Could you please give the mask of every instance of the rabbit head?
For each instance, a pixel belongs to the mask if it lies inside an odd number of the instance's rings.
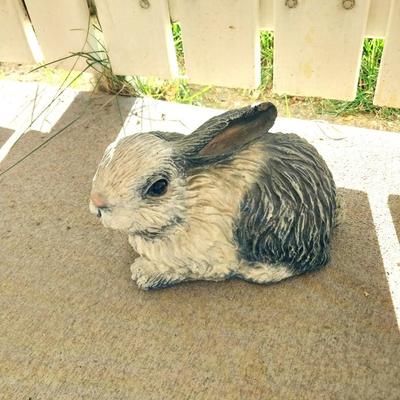
[[[234,157],[236,153],[268,131],[273,124],[277,114],[275,106],[270,103],[263,103],[256,106],[233,110],[212,118],[198,128],[190,135],[186,136],[175,133],[155,132],[143,133],[129,136],[111,144],[106,150],[94,177],[90,199],[90,211],[100,217],[104,226],[149,238],[153,238],[172,231],[185,222],[187,210],[187,200],[195,195],[194,190],[206,190],[206,188],[196,189],[193,185],[188,189],[187,182],[188,177]]]
[[[104,226],[133,233],[140,232],[155,232],[165,230],[179,220],[183,212],[184,184],[182,173],[174,162],[172,157],[173,149],[170,143],[151,133],[146,133],[126,137],[108,147],[99,166],[93,181],[90,206],[92,212],[99,216]]]

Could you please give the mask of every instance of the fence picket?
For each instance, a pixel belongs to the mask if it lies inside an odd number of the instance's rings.
[[[366,29],[366,36],[374,38],[382,38],[385,36],[386,32],[391,0],[371,0]]]
[[[395,107],[400,108],[400,32],[400,1],[396,0],[392,0],[389,18],[389,21],[384,48],[378,78],[374,100],[374,104],[381,106]]]
[[[365,34],[366,37],[381,38],[385,36],[386,29],[391,0],[370,0],[370,4],[366,29]],[[274,30],[273,11],[273,4],[274,0],[260,0],[260,29],[265,30],[272,31]],[[177,0],[168,0],[173,4]],[[179,19],[176,14],[176,19]],[[336,0],[339,2],[342,0]]]
[[[0,61],[22,63],[34,63],[35,60],[28,42],[25,29],[29,29],[28,23],[29,24],[22,6],[22,3],[11,0],[0,1]]]
[[[103,31],[105,42],[111,61],[114,73],[124,75],[156,76],[162,78],[173,78],[178,76],[178,70],[172,34],[167,0],[96,0],[98,14]]]
[[[272,31],[274,30],[273,11],[273,4],[274,0],[260,0],[260,29],[265,30]]]
[[[259,11],[259,0],[253,0],[210,0],[194,1],[180,0],[177,8],[179,20],[181,24],[184,54],[185,58],[185,67],[189,80],[194,83],[203,84],[210,84],[231,87],[255,87],[259,85],[260,79]]]
[[[306,96],[316,96],[344,100],[351,100],[355,98],[364,36],[370,0],[356,0],[354,8],[346,9],[342,6],[342,1],[322,1],[318,0],[292,1],[275,0],[274,7],[275,42],[274,55],[274,91],[280,94],[286,94]],[[290,9],[288,5],[298,5]]]
[[[74,52],[78,52],[84,50],[89,50],[88,46],[84,47],[87,32],[89,25],[89,11],[85,0],[25,0],[26,5],[46,62],[51,62],[69,55]],[[52,65],[56,67],[70,68],[74,65],[74,69],[81,70],[87,65],[82,60],[75,64],[75,57]]]

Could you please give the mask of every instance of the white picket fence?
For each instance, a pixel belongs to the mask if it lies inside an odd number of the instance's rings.
[[[374,99],[375,105],[400,107],[400,0],[95,0],[107,50],[115,73],[125,75],[155,76],[162,78],[177,78],[179,73],[171,29],[171,21],[179,21],[182,31],[186,75],[190,83],[249,88],[258,86],[261,81],[259,30],[274,30],[274,75],[273,88],[276,93],[347,100],[355,99],[364,37],[380,37],[386,40]],[[28,16],[21,0],[0,0],[0,61],[26,63],[41,61],[49,62],[82,49],[88,27],[89,13],[86,0],[25,0]]]

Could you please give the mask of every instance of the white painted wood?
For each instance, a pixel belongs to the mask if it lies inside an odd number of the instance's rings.
[[[296,8],[288,8],[283,0],[275,0],[274,5],[275,44],[274,53],[274,91],[279,94],[285,94],[307,96],[314,96],[344,100],[350,100],[355,99],[361,58],[363,42],[369,7],[369,0],[356,0],[356,6],[349,10],[343,9],[341,1],[331,0],[299,0]]]
[[[375,38],[373,37],[380,38],[384,37],[386,31],[391,0],[370,0],[370,10],[368,15],[368,19],[365,36]],[[275,0],[260,0],[260,10],[259,14],[260,28],[262,30],[274,31],[273,4]],[[180,20],[179,0],[169,0],[170,13],[172,21],[179,22]]]
[[[25,0],[26,5],[46,62],[51,62],[69,55],[72,53],[91,50],[89,46],[84,47],[89,23],[89,11],[85,0]],[[72,59],[66,60],[53,65],[53,67],[58,67],[68,69],[73,67],[79,70],[83,69],[87,64],[83,61],[75,63],[76,57]]]
[[[389,18],[388,30],[387,30],[383,53],[378,78],[374,100],[374,104],[382,106],[395,107],[400,108],[400,0],[392,0]]]
[[[366,29],[365,37],[378,38],[382,38],[385,36],[388,20],[390,5],[391,0],[370,0],[370,5]],[[260,29],[265,30],[272,31],[274,30],[273,7],[274,0],[260,0]],[[179,20],[179,9],[173,9],[175,20]],[[170,0],[174,4],[177,0]],[[285,0],[281,1],[285,3]],[[341,0],[338,0],[339,3]]]
[[[271,31],[274,30],[273,8],[273,6],[274,0],[260,0],[260,29],[265,30]]]
[[[34,63],[35,61],[26,34],[26,29],[28,29],[29,22],[26,16],[21,3],[13,0],[0,0],[0,61],[6,62],[27,63]]]
[[[179,0],[168,0],[169,10],[170,17],[172,22],[178,22],[179,20]]]
[[[181,23],[186,72],[190,82],[201,84],[209,84],[230,87],[242,87],[247,88],[259,86],[260,80],[259,8],[259,0],[209,0],[195,1],[179,0],[179,19]]]
[[[377,38],[382,38],[385,36],[387,28],[389,13],[391,0],[371,0],[370,8],[368,16],[368,20],[366,28],[366,37]]]
[[[178,69],[173,41],[167,0],[96,0],[98,14],[103,31],[106,45],[111,61],[114,73],[124,75],[156,76],[162,78],[173,78],[178,76]]]

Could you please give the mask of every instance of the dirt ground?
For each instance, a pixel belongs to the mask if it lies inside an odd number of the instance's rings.
[[[88,198],[93,174],[105,148],[115,138],[121,127],[121,117],[114,101],[102,109],[108,96],[95,96],[85,118],[0,178],[0,314],[0,397],[5,400],[140,399],[173,400],[188,399],[282,399],[286,400],[354,399],[395,400],[400,398],[400,338],[394,313],[368,194],[358,189],[340,189],[344,200],[346,219],[334,235],[331,264],[321,271],[269,286],[254,285],[234,280],[221,283],[197,282],[153,292],[141,292],[130,279],[129,267],[135,257],[124,235],[104,229],[88,210]],[[352,138],[336,142],[314,137],[333,165],[338,182],[351,181],[355,168],[334,163],[330,148],[337,146],[337,154],[361,154],[360,147],[352,147]],[[46,138],[46,134],[31,131],[16,146],[1,166],[2,171]],[[66,126],[85,106],[88,94],[80,93],[53,130]],[[367,168],[360,160],[359,172],[366,180],[379,166],[366,146],[362,154],[370,160]],[[396,190],[390,201],[394,221],[399,221],[399,197]],[[11,132],[0,127],[0,141],[4,142]],[[121,103],[123,116],[129,113],[128,103]],[[350,175],[342,179],[339,167]]]

